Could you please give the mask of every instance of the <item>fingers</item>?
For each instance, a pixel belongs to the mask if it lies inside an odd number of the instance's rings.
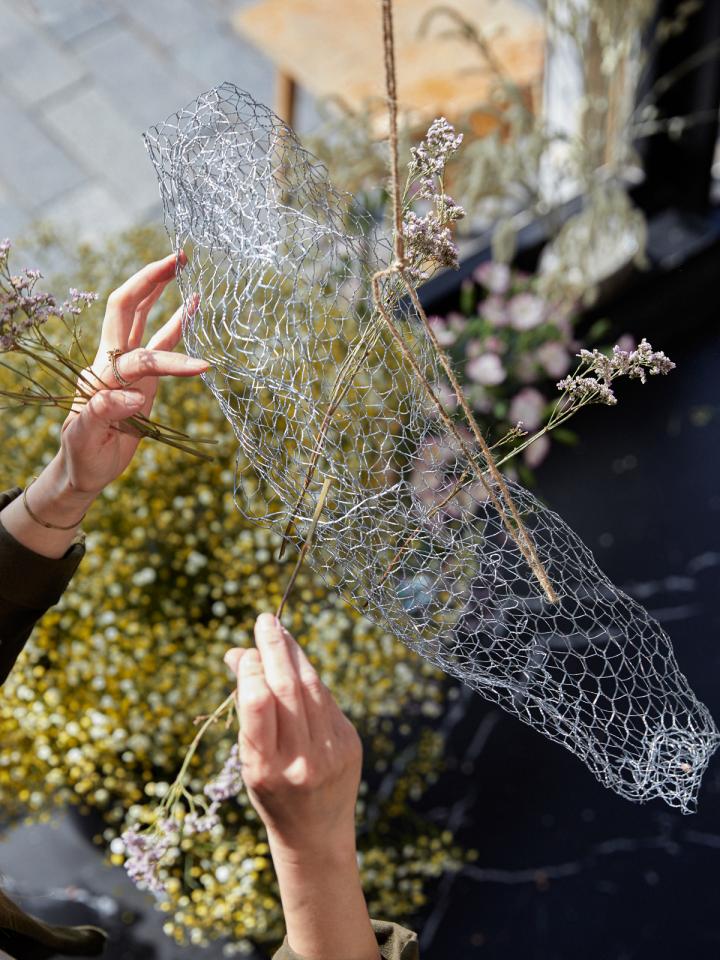
[[[288,640],[289,634],[282,630],[276,617],[270,614],[263,614],[258,617],[255,627],[255,639],[262,662],[267,683],[277,702],[278,726],[279,743],[286,743],[291,749],[301,743],[309,739],[309,728],[300,678]]]
[[[179,307],[166,323],[152,336],[147,345],[147,349],[166,350],[173,350],[182,337],[182,330],[184,318],[192,316],[196,312],[199,302],[199,298],[197,294],[192,297],[187,306],[183,305]]]
[[[233,676],[237,677],[239,667],[242,657],[245,652],[245,648],[230,648],[225,654],[223,660],[233,675]]]
[[[322,682],[315,669],[300,646],[285,629],[281,626],[283,632],[290,649],[300,680],[311,740],[325,742],[330,735],[334,732],[333,715],[340,713],[329,691]]]
[[[128,338],[127,345],[128,350],[135,349],[141,345],[149,313],[166,288],[166,284],[156,284],[152,292],[146,297],[141,302],[136,309],[130,334]]]
[[[90,400],[79,408],[76,416],[68,421],[67,428],[64,432],[64,442],[87,452],[101,445],[107,434],[108,427],[136,415],[142,408],[146,398],[140,391],[128,390],[100,390],[92,396]]]
[[[132,330],[136,312],[142,303],[152,295],[159,296],[166,285],[175,277],[177,268],[182,268],[188,260],[182,250],[178,255],[174,253],[163,259],[147,265],[131,277],[109,296],[101,338],[101,348],[124,348],[128,343]]]
[[[141,348],[122,355],[116,359],[116,368],[121,377],[130,384],[148,377],[170,376],[187,377],[195,376],[206,371],[209,365],[206,361],[167,351]],[[109,387],[121,386],[113,371],[112,364],[108,363],[99,375],[102,383]]]
[[[94,394],[79,415],[80,420],[84,419],[93,423],[100,423],[105,427],[110,423],[121,421],[132,417],[142,406],[145,400],[144,396],[140,391],[130,390],[101,390]]]
[[[274,755],[277,749],[278,724],[275,699],[266,680],[262,661],[256,648],[247,649],[239,660],[238,681],[238,703],[239,707],[241,744],[247,747],[266,759]]]

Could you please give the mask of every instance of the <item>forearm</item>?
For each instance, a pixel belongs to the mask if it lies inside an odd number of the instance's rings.
[[[379,960],[380,954],[363,893],[353,843],[344,844],[342,849],[333,844],[316,851],[289,851],[271,838],[270,845],[279,884],[289,946],[304,960]]]
[[[70,527],[66,530],[50,529],[43,526],[31,517],[24,506],[22,497],[16,498],[0,512],[0,520],[9,534],[22,545],[36,554],[52,559],[58,559],[64,556],[72,544],[84,515],[93,501],[93,496],[72,489],[60,453],[42,472],[30,488],[27,495],[32,512],[39,518],[56,526]]]

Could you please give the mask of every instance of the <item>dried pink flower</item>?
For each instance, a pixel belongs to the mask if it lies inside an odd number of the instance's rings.
[[[615,405],[617,400],[613,391],[609,384],[591,377],[584,377],[570,376],[558,382],[557,387],[575,401],[586,401],[603,403],[609,405]]]
[[[431,261],[442,267],[458,267],[458,249],[453,239],[451,230],[439,220],[437,214],[433,210],[421,218],[413,211],[407,211],[403,225],[407,252],[411,259],[419,263]]]
[[[461,146],[463,134],[456,134],[454,128],[443,116],[434,120],[431,124],[424,139],[418,146],[411,148],[410,173],[421,178],[424,182],[422,188],[428,180],[432,183],[432,178],[442,176],[449,157]]]
[[[217,777],[204,786],[204,792],[215,804],[237,796],[243,787],[242,768],[238,745],[234,744],[226,761]]]
[[[167,821],[161,821],[151,830],[141,832],[133,828],[124,831],[121,836],[127,855],[124,866],[129,876],[134,882],[155,892],[165,892],[165,887],[159,875],[159,866],[171,846],[170,830],[175,825]]]

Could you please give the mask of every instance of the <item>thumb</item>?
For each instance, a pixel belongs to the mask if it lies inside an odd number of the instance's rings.
[[[135,390],[119,390],[101,390],[94,394],[78,413],[73,432],[76,436],[81,435],[83,442],[91,441],[95,437],[99,438],[104,435],[111,424],[125,420],[137,414],[143,406],[146,398],[142,392]]]

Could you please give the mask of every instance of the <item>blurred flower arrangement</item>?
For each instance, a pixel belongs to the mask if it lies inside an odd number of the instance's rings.
[[[157,849],[147,849],[145,826],[152,823],[182,765],[189,739],[188,713],[207,716],[227,698],[232,686],[221,656],[230,645],[248,645],[256,613],[276,609],[291,565],[276,560],[279,538],[247,522],[234,507],[231,493],[234,445],[217,405],[201,383],[193,383],[158,403],[158,413],[170,427],[219,440],[217,459],[178,466],[178,453],[163,445],[142,445],[130,474],[106,492],[103,502],[88,518],[87,557],[59,606],[43,619],[4,688],[0,709],[5,744],[0,761],[0,797],[6,816],[46,816],[51,805],[72,803],[103,815],[101,840],[115,865],[128,858],[137,879],[146,879]],[[410,916],[424,902],[427,879],[459,866],[466,857],[448,834],[423,821],[411,808],[438,775],[443,756],[443,737],[431,727],[453,690],[436,670],[344,605],[334,592],[304,568],[299,574],[287,620],[365,742],[365,776],[358,808],[360,861],[370,910],[399,919]],[[282,935],[282,916],[263,828],[238,783],[233,732],[209,723],[207,734],[188,758],[186,788],[206,801],[165,832],[164,864],[155,871],[158,906],[169,914],[164,930],[179,942],[201,943],[228,935],[239,948],[248,939],[273,945]],[[9,486],[51,457],[60,427],[49,410],[25,407],[2,421],[2,486]],[[138,231],[104,251],[81,250],[76,273],[103,298],[132,268],[164,251],[165,238],[155,231]],[[388,774],[390,786],[381,802],[373,799],[376,786]],[[84,325],[89,335],[99,317],[91,306]],[[125,820],[136,833],[120,838]],[[395,770],[398,753],[407,757],[401,769]]]
[[[488,435],[496,438],[504,436],[521,424],[523,431],[533,433],[545,424],[557,396],[554,382],[565,375],[575,363],[574,356],[580,347],[572,324],[578,307],[570,300],[548,300],[539,292],[537,278],[495,261],[487,261],[479,266],[461,289],[459,310],[431,318],[433,329],[459,371],[466,395]],[[550,437],[544,433],[524,450],[523,459],[526,468],[534,469],[544,460],[550,450]],[[454,412],[456,399],[448,383],[441,383],[440,388],[446,406]],[[575,437],[568,429],[555,430],[555,439],[573,444]],[[529,470],[521,470],[525,479],[529,480]]]
[[[617,400],[611,384],[620,375],[645,381],[647,375],[668,374],[675,364],[644,340],[637,347],[628,335],[612,347],[585,349],[577,339],[572,325],[577,306],[570,301],[551,301],[540,295],[537,278],[495,261],[486,261],[475,270],[472,280],[464,285],[459,299],[462,310],[428,318],[436,337],[452,359],[463,390],[485,432],[498,450],[498,464],[512,474],[519,473],[524,483],[533,483],[533,472],[549,454],[553,440],[572,446],[578,439],[566,423],[587,404],[615,405]],[[447,514],[460,516],[465,508],[462,494],[446,505],[449,478],[453,473],[460,450],[430,434],[421,445],[412,479],[415,494],[431,508],[442,504]],[[450,384],[442,381],[437,387],[448,413],[455,414],[459,405]],[[602,321],[591,330],[587,339],[593,340],[604,332]]]

